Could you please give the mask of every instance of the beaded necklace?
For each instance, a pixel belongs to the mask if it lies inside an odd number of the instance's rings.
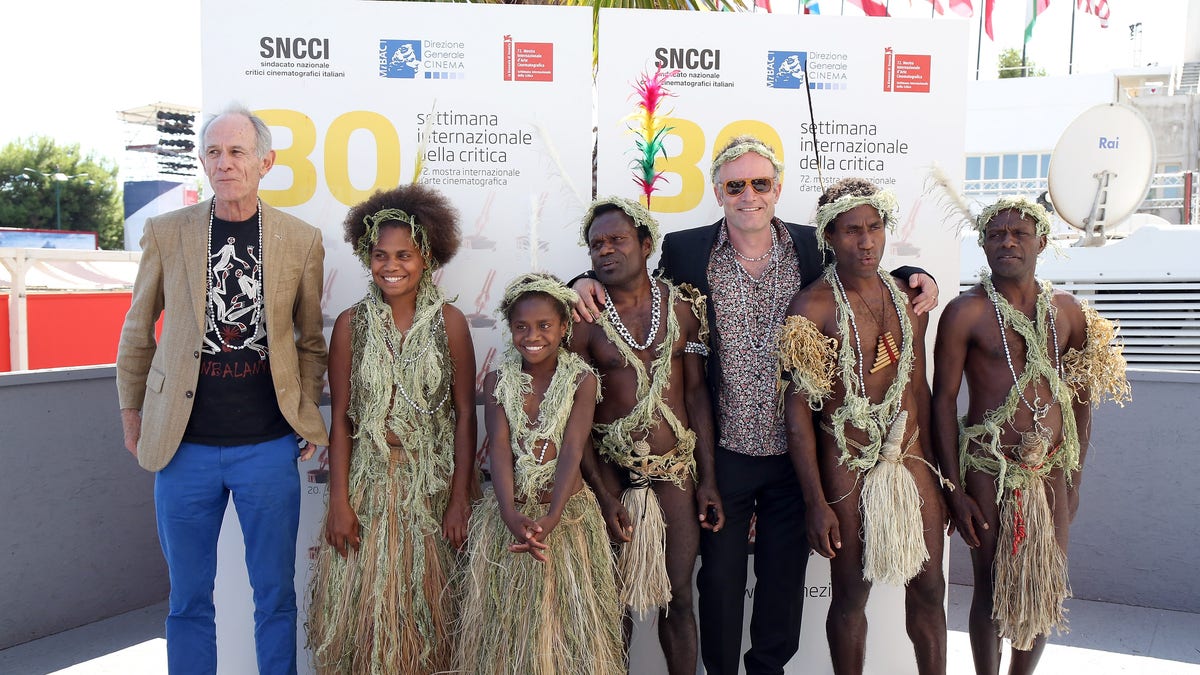
[[[850,307],[847,294],[838,274],[834,268],[832,278],[836,290],[839,310],[845,307],[846,313],[855,341],[855,351],[859,391],[859,395],[866,397],[866,392],[864,372],[864,357],[855,315]],[[898,297],[898,292],[894,285],[887,284],[885,279],[885,286],[889,292],[899,320],[903,326],[907,317],[902,311],[903,304]],[[884,279],[883,273],[879,272],[880,279]],[[906,344],[910,349],[912,345]]]
[[[873,374],[895,363],[899,356],[899,351],[892,333],[886,326],[886,311],[881,297],[881,306],[878,314],[862,294],[856,289],[851,289],[867,309],[872,321],[879,331],[876,346],[876,359],[868,373]]]
[[[441,518],[447,502],[454,466],[455,408],[445,403],[431,415],[423,414],[396,394],[398,381],[420,406],[431,406],[452,383],[454,368],[445,331],[433,329],[446,301],[426,271],[419,285],[416,311],[404,344],[415,354],[419,345],[432,344],[423,361],[400,368],[383,336],[395,330],[392,309],[384,302],[378,286],[369,281],[366,296],[356,304],[350,322],[351,365],[347,414],[351,422],[353,449],[348,482],[354,492],[364,494],[366,513],[382,514],[386,508],[403,515],[405,536],[417,552],[423,552],[425,538],[441,530]],[[419,557],[413,562],[414,573],[401,588],[420,588],[423,567]],[[383,520],[374,520],[390,534],[401,531]],[[388,442],[399,440],[399,448]]]
[[[397,374],[395,380],[396,388],[406,402],[416,411],[425,415],[432,415],[442,408],[448,398],[451,388],[447,386],[440,401],[427,410],[418,404],[404,387],[402,378],[398,374],[402,367],[426,358],[427,354],[433,345],[432,341],[428,341],[415,353],[410,356],[405,355],[402,350],[408,331],[400,331],[395,327],[394,321],[385,327],[383,334],[384,341],[393,358],[393,369]],[[433,319],[432,330],[433,334],[444,333],[444,314],[439,310]],[[394,332],[399,333],[401,340],[401,347],[397,348],[390,334]]]
[[[748,349],[755,352],[767,352],[775,347],[775,328],[782,324],[785,307],[779,304],[780,280],[780,259],[777,234],[774,222],[769,225],[772,236],[772,246],[769,252],[771,262],[757,280],[735,259],[731,262],[745,282],[737,296],[737,315],[745,318],[745,332],[739,336]],[[765,283],[769,293],[762,303],[751,303],[751,287]],[[729,246],[736,256],[746,260],[750,260],[739,253],[730,240]],[[752,304],[759,312],[751,314]]]
[[[652,296],[651,325],[644,343],[636,341],[622,321],[611,299],[611,294],[606,287],[605,298],[605,308],[607,317],[620,337],[632,348],[639,351],[647,349],[652,345],[655,337],[659,331],[661,320],[661,292],[656,281],[650,277],[651,292]]]
[[[989,274],[983,274],[981,278],[981,284],[993,305],[999,328],[1006,360],[1018,398],[1033,415],[1034,429],[1029,432],[1022,432],[1022,452],[1044,453],[1048,450],[1052,433],[1041,421],[1048,416],[1055,401],[1042,402],[1036,392],[1032,403],[1027,397],[1012,360],[1010,347],[1007,338],[1007,329],[1011,326],[1016,333],[1023,334],[1017,327],[1019,320],[1013,316],[1019,313],[996,290]],[[1054,373],[1060,381],[1063,374],[1061,360],[1058,350],[1058,338],[1056,326],[1056,312],[1052,302],[1053,289],[1048,283],[1036,282],[1040,288],[1035,307],[1036,326],[1028,326],[1033,328],[1032,335],[1026,336],[1027,361],[1050,361],[1047,346],[1047,329],[1055,347],[1053,351]],[[1026,324],[1032,323],[1022,314]]]
[[[1012,360],[1009,345],[1006,334],[1006,322],[1001,311],[1001,303],[1008,304],[1006,299],[1002,298],[995,289],[989,277],[984,277],[983,285],[993,305],[1000,331],[1007,364],[1015,385],[1019,379]],[[1063,373],[1061,362],[1057,347],[1058,341],[1056,326],[1056,312],[1053,304],[1049,300],[1049,288],[1047,287],[1039,294],[1037,310],[1040,315],[1044,303],[1047,315],[1047,322],[1051,336],[1056,347],[1053,353],[1056,373],[1061,377]],[[1044,416],[1049,408],[1049,403],[1039,407],[1029,402],[1022,390],[1019,397],[1031,412]],[[1041,399],[1035,398],[1035,403]]]
[[[251,277],[257,286],[257,292],[252,301],[253,310],[247,326],[254,326],[254,331],[242,343],[237,345],[229,344],[225,339],[224,332],[217,327],[216,316],[213,300],[214,296],[213,279],[215,275],[210,270],[206,273],[207,279],[207,312],[208,318],[221,345],[229,350],[238,351],[253,346],[260,346],[254,341],[259,329],[259,322],[263,306],[263,266],[261,262],[252,268]],[[261,200],[257,206],[257,228],[258,244],[256,249],[261,259],[263,255],[262,216]],[[212,237],[216,197],[211,202],[207,237],[208,245],[208,255],[212,256]]]
[[[635,448],[648,451],[648,446],[642,438],[660,419],[666,422],[677,438],[679,451],[683,453],[690,452],[695,446],[695,433],[685,428],[666,402],[664,396],[671,374],[672,345],[679,339],[681,329],[673,308],[681,293],[678,287],[668,283],[668,314],[664,338],[657,348],[657,354],[648,369],[642,360],[615,337],[616,329],[609,320],[598,323],[636,376],[635,403],[626,415],[609,423],[593,424],[593,436],[599,453],[620,466],[628,467],[632,464]],[[697,306],[694,301],[689,301],[696,318],[705,316],[703,306]],[[672,481],[682,481],[683,477],[677,475]]]
[[[900,413],[903,393],[908,384],[915,360],[913,329],[905,309],[906,301],[893,280],[881,271],[877,274],[888,290],[901,327],[901,345],[896,376],[878,404],[871,402],[865,386],[864,359],[856,320],[835,265],[826,267],[825,277],[834,290],[839,334],[854,336],[854,346],[850,348],[848,340],[843,339],[839,348],[838,362],[845,391],[843,404],[830,416],[836,442],[843,452],[839,462],[859,471],[869,470],[877,463],[885,435]],[[859,445],[857,456],[851,455],[845,434],[847,423],[867,433],[869,441]]]
[[[1033,319],[1018,311],[996,292],[987,271],[980,272],[980,283],[999,314],[1001,332],[1011,329],[1026,342],[1026,357],[1023,371],[1017,376],[1014,364],[1009,373],[1016,375],[1015,382],[999,406],[985,412],[981,421],[967,426],[965,417],[960,420],[959,458],[962,468],[986,472],[996,477],[996,504],[1013,490],[1027,488],[1056,468],[1062,467],[1071,482],[1071,473],[1078,468],[1080,447],[1077,424],[1071,402],[1072,390],[1060,373],[1061,369],[1057,353],[1052,363],[1047,347],[1048,338],[1054,334],[1052,302],[1053,289],[1049,283],[1042,281]],[[1038,398],[1033,399],[1034,423],[1032,430],[1022,431],[1015,424],[1016,411],[1023,405],[1030,405],[1022,392],[1039,379],[1047,382],[1052,402],[1044,407]],[[1061,440],[1050,450],[1054,435],[1040,420],[1046,417],[1053,402],[1058,402],[1062,419]],[[1003,427],[1009,427],[1020,435],[1019,445],[1015,447],[1001,443]],[[1038,417],[1037,409],[1044,409],[1046,413]]]
[[[775,255],[778,244],[778,237],[774,227],[770,227],[772,242],[771,247],[765,252],[759,256],[755,257],[749,257],[742,253],[730,242],[730,246],[733,250],[736,256],[742,260],[748,262],[759,262]]]
[[[524,496],[526,500],[535,499],[539,493],[551,486],[558,459],[544,460],[550,442],[560,445],[572,410],[575,393],[584,374],[594,371],[577,355],[559,347],[557,353],[557,363],[550,382],[539,403],[537,418],[531,422],[525,410],[525,397],[533,394],[533,377],[522,370],[522,359],[513,348],[507,349],[504,359],[496,370],[497,378],[493,395],[508,421],[514,462],[514,492]]]

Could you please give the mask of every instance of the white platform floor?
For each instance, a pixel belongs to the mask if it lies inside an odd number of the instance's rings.
[[[1195,614],[1071,599],[1068,603],[1071,634],[1053,637],[1037,671],[1051,675],[1200,675],[1200,614]],[[165,643],[162,628],[167,606],[162,603],[0,651],[0,673],[7,675],[159,675],[166,672]],[[972,673],[966,623],[971,587],[951,585],[949,596],[949,672],[954,675]]]

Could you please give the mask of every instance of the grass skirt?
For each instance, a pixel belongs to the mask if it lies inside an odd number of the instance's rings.
[[[500,515],[495,496],[489,489],[470,517],[469,560],[462,586],[464,593],[458,640],[457,672],[487,674],[557,675],[569,673],[624,674],[621,631],[622,609],[616,592],[614,567],[604,523],[593,494],[586,487],[568,499],[560,522],[546,540],[548,562],[540,563],[527,554],[507,551],[514,539]],[[545,514],[549,505],[530,503],[517,507],[533,520]]]
[[[1010,639],[1015,649],[1027,651],[1034,648],[1037,639],[1046,636],[1053,630],[1062,633],[1068,632],[1063,601],[1071,594],[1068,578],[1066,556],[1056,541],[1052,510],[1049,505],[1043,480],[1036,478],[1024,490],[1016,489],[1005,495],[1001,510],[1000,533],[993,571],[993,619],[996,623],[1000,637]]]
[[[620,590],[619,597],[623,605],[627,606],[639,617],[644,617],[653,610],[666,609],[672,597],[671,583],[666,569],[666,523],[660,502],[649,480],[642,478],[640,486],[624,489],[621,500],[631,520],[635,524],[631,541],[621,545],[617,555],[617,570]]]
[[[316,673],[360,674],[427,673],[449,670],[453,659],[452,624],[455,615],[454,594],[448,585],[454,571],[454,554],[436,524],[445,507],[445,496],[423,499],[424,514],[399,508],[404,487],[392,479],[367,486],[351,486],[351,503],[362,526],[362,548],[343,559],[333,547],[322,541],[310,590],[311,599],[307,629]]]
[[[909,413],[902,409],[891,427],[881,449],[878,463],[866,472],[860,499],[862,516],[864,580],[903,587],[922,570],[930,556],[925,542],[921,510],[923,503],[914,477],[904,463],[917,441],[917,431],[912,434],[905,448],[901,446]]]

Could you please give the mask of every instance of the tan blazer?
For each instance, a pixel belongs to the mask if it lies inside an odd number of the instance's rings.
[[[207,298],[209,201],[146,220],[141,244],[143,252],[117,353],[117,383],[120,408],[142,410],[141,436],[138,445],[138,462],[146,470],[157,471],[168,465],[180,443],[190,415],[200,368]],[[317,445],[328,445],[327,429],[318,408],[327,358],[320,302],[322,293],[324,252],[320,231],[298,219],[263,204],[262,222],[265,319],[270,351],[269,362],[279,408],[296,434]],[[155,322],[163,314],[162,338],[155,343]]]

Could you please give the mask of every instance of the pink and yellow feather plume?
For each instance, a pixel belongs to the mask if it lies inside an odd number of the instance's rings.
[[[666,98],[673,95],[664,85],[678,70],[663,71],[660,66],[653,74],[642,74],[634,85],[634,95],[638,101],[635,110],[627,119],[632,121],[628,129],[634,134],[637,157],[630,163],[634,173],[634,182],[638,184],[649,206],[652,193],[657,190],[657,183],[664,179],[662,171],[655,171],[656,159],[661,154],[665,159],[664,139],[673,127],[666,126],[666,119],[672,111],[664,110],[663,105]]]

